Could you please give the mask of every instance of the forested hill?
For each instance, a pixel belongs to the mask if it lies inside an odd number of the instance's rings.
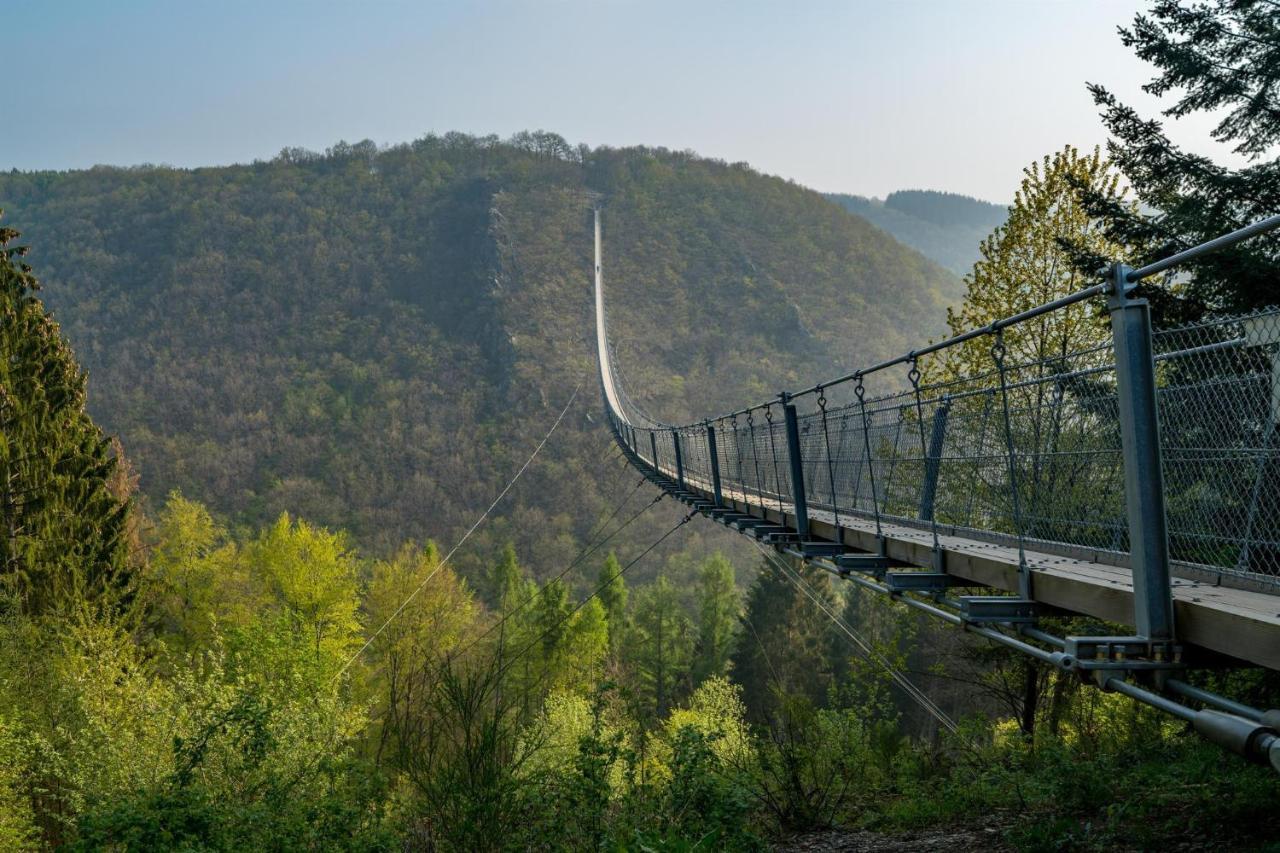
[[[268,163],[191,170],[152,167],[0,174],[0,207],[29,244],[44,295],[90,376],[90,412],[109,431],[120,435],[152,501],[177,488],[234,521],[259,524],[285,510],[351,532],[360,546],[384,554],[407,538],[451,541],[490,501],[547,429],[578,383],[583,389],[565,424],[477,543],[483,550],[511,537],[535,572],[550,572],[572,553],[590,526],[634,483],[621,467],[600,467],[609,441],[599,414],[590,295],[590,199],[600,197],[606,210],[606,275],[612,325],[629,387],[649,410],[672,419],[704,415],[909,348],[944,329],[944,302],[958,291],[954,277],[811,191],[739,166],[659,149],[574,149],[552,134],[522,134],[507,142],[452,134],[380,150],[371,143],[337,146],[323,155],[290,149]],[[628,530],[631,547],[669,525],[674,508]]]
[[[966,274],[978,257],[979,243],[1004,221],[1007,215],[1006,207],[958,194],[921,190],[891,192],[884,200],[829,192],[826,197],[847,210],[865,218],[900,241],[958,275]]]

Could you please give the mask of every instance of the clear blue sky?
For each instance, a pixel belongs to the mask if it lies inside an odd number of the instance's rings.
[[[1067,143],[1090,147],[1105,139],[1083,83],[1101,81],[1138,106],[1154,103],[1137,90],[1150,70],[1120,45],[1114,29],[1146,4],[1135,0],[849,0],[845,2],[713,2],[653,0],[507,0],[503,2],[299,2],[291,0],[149,2],[145,0],[4,0],[5,123],[0,133],[0,169],[75,168],[101,163],[193,166],[267,159],[287,145],[322,149],[341,139],[394,143],[449,130],[506,135],[521,129],[552,129],[575,143],[661,145],[736,161],[822,189],[879,196],[898,188],[934,188],[1008,201],[1027,162]],[[1222,157],[1199,121],[1177,134],[1193,148]]]

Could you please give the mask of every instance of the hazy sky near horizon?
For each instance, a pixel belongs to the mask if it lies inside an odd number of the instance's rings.
[[[928,187],[1008,202],[1027,163],[1068,143],[1087,148],[1106,140],[1084,82],[1099,82],[1151,115],[1159,104],[1139,90],[1152,70],[1121,45],[1115,30],[1148,4],[1137,0],[847,0],[843,2],[711,2],[655,0],[498,0],[487,2],[238,0],[204,3],[151,0],[5,0],[7,120],[0,134],[0,169],[82,168],[97,164],[213,165],[269,158],[288,145],[322,150],[338,140],[401,143],[431,132],[509,133],[539,127],[591,145],[658,145],[741,162],[819,189],[880,196],[895,189]],[[1236,163],[1208,134],[1208,117],[1179,122],[1173,136],[1193,150]]]

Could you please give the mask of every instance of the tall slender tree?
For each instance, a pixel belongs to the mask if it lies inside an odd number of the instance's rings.
[[[831,614],[839,611],[827,574],[804,563],[791,562],[786,572],[771,560],[765,560],[747,593],[742,615],[740,637],[731,658],[735,681],[742,685],[749,715],[755,722],[765,722],[779,707],[780,698],[790,695],[801,696],[816,704],[823,700],[831,681],[839,640],[828,615],[796,583],[801,583]]]
[[[78,608],[88,604],[117,609],[132,599],[131,500],[112,491],[119,465],[110,441],[85,412],[86,380],[58,326],[35,295],[40,285],[24,258],[28,247],[14,244],[20,232],[0,226],[0,579],[11,601],[22,611],[37,614]]]
[[[680,687],[686,683],[692,650],[691,625],[682,608],[678,591],[663,574],[652,584],[637,591],[627,652],[637,678],[641,712],[653,714],[653,719],[664,717],[677,699]]]
[[[503,548],[496,563],[492,567],[485,581],[485,591],[486,603],[496,610],[504,611],[523,602],[527,592],[525,579],[517,558],[517,554],[513,543],[508,542]]]
[[[732,565],[722,554],[716,553],[704,562],[699,575],[699,631],[694,653],[693,674],[695,685],[711,677],[725,674],[729,664],[740,607]]]
[[[608,629],[609,646],[612,651],[616,650],[626,626],[626,611],[628,592],[622,572],[622,568],[614,552],[610,551],[601,568],[598,579],[599,599],[604,607]]]

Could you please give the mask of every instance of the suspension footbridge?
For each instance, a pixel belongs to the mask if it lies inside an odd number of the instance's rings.
[[[1280,215],[1136,269],[1117,263],[1093,286],[857,371],[693,423],[667,424],[650,416],[628,396],[619,378],[607,327],[599,211],[595,211],[595,309],[601,386],[609,425],[628,460],[653,483],[701,514],[769,547],[1005,646],[1186,720],[1202,735],[1237,753],[1280,769],[1280,711],[1254,708],[1187,683],[1192,670],[1256,666],[1280,670],[1280,317],[1280,309],[1217,318],[1178,328],[1156,328],[1139,288],[1165,286],[1198,257],[1280,229]],[[1041,622],[1056,615],[1081,617],[1108,629],[1058,637]]]

